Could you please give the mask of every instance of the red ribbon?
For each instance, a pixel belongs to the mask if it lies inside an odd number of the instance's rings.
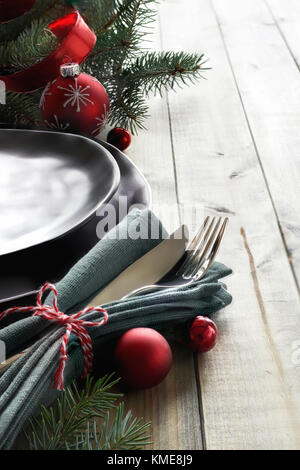
[[[54,388],[61,391],[64,390],[64,382],[63,378],[65,365],[67,360],[67,347],[71,333],[74,333],[78,338],[82,348],[84,359],[84,364],[82,377],[86,377],[92,370],[93,358],[93,351],[91,338],[85,327],[98,327],[106,324],[108,317],[107,311],[100,307],[87,307],[75,314],[69,316],[59,311],[57,303],[58,294],[55,286],[50,283],[46,283],[41,289],[37,296],[37,302],[36,306],[20,307],[9,308],[0,314],[0,321],[6,316],[18,312],[22,313],[33,312],[32,316],[40,316],[46,319],[57,323],[66,327],[66,331],[62,338],[61,350],[61,354],[58,368],[55,373],[54,378]],[[99,312],[103,314],[103,319],[97,322],[85,321],[79,317],[90,312]],[[53,297],[52,306],[42,304],[42,295],[49,289],[53,292]]]
[[[94,46],[97,40],[96,36],[91,30],[77,11],[75,11],[65,16],[60,18],[48,26],[62,43],[45,59],[27,69],[8,75],[0,76],[0,80],[4,82],[8,91],[21,92],[29,92],[43,87],[50,81],[56,78],[60,72],[60,65],[65,61],[66,57],[76,63],[82,63],[90,53]]]

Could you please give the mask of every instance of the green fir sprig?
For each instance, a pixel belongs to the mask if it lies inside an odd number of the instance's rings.
[[[47,0],[43,3],[38,0],[33,9],[19,19],[13,20],[18,31],[18,36],[8,26],[6,32],[0,28],[0,73],[12,73],[17,70],[21,70],[41,60],[53,51],[58,42],[47,26],[48,22],[67,12],[71,5],[79,9],[86,22],[97,36],[96,45],[81,67],[83,71],[99,79],[106,89],[110,98],[111,110],[108,123],[128,128],[133,133],[145,127],[145,121],[148,116],[148,106],[147,99],[149,94],[172,89],[176,86],[188,85],[203,77],[203,72],[207,70],[204,54],[166,51],[160,52],[151,52],[145,48],[145,37],[152,32],[152,26],[156,18],[158,0]],[[41,119],[34,107],[38,108],[38,102],[42,91],[40,89],[30,102],[32,106],[18,94],[20,113],[9,111],[5,118],[18,125],[26,123],[27,127],[42,127]],[[8,103],[16,104],[17,98],[11,99],[8,95]],[[0,120],[5,119],[4,111],[0,109]],[[25,102],[27,109],[22,109]]]
[[[143,418],[133,418],[132,412],[130,410],[124,415],[124,403],[120,403],[115,411],[113,422],[110,422],[110,415],[109,411],[99,432],[98,429],[96,419],[92,424],[88,423],[86,429],[85,433],[82,433],[76,444],[76,450],[139,450],[151,443],[149,433],[150,423],[143,423]]]
[[[122,395],[112,392],[111,389],[117,384],[118,380],[113,380],[112,375],[99,379],[94,383],[92,378],[88,377],[81,391],[75,381],[60,394],[53,406],[48,408],[40,406],[40,415],[31,419],[29,426],[25,433],[30,449],[37,450],[79,450],[140,449],[151,443],[149,433],[150,423],[143,423],[143,419],[133,418],[131,410],[124,414],[124,403],[116,404]]]

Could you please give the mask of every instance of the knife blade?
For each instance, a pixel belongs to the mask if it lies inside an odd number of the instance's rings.
[[[100,292],[89,304],[89,306],[102,305],[109,302],[120,299],[125,295],[134,290],[149,284],[154,284],[164,277],[175,265],[178,262],[185,252],[188,240],[188,231],[186,226],[182,225],[167,238],[158,245],[136,261],[123,271]]]

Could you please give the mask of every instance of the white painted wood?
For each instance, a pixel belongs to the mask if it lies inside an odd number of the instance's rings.
[[[266,5],[269,9],[274,21],[278,26],[294,58],[299,66],[300,62],[300,4],[298,0],[290,0],[286,1],[282,0],[265,0]]]
[[[299,71],[289,50],[268,8],[263,0],[247,0],[243,2],[236,0],[213,0],[232,65],[263,167],[293,266],[299,283],[300,277],[300,232],[299,219],[300,197],[300,161],[299,157],[300,145],[299,125],[300,121],[300,86]],[[294,12],[296,19],[299,7]],[[281,2],[288,6],[290,2]],[[292,8],[296,4],[291,1]]]
[[[207,447],[211,449],[294,449],[300,447],[300,384],[299,369],[292,363],[293,341],[300,339],[300,306],[298,293],[278,227],[276,217],[261,168],[212,5],[209,0],[190,0],[188,5],[182,0],[166,0],[161,9],[163,45],[165,49],[178,49],[205,51],[210,58],[213,69],[199,85],[169,95],[179,199],[181,203],[198,203],[206,213],[225,213],[230,215],[230,225],[218,258],[234,268],[234,275],[227,282],[234,299],[233,304],[217,316],[220,335],[217,347],[209,353],[199,356],[199,366]],[[218,15],[238,80],[259,151],[264,164],[272,194],[283,224],[287,219],[296,225],[299,204],[298,163],[295,158],[300,149],[296,131],[299,108],[296,80],[300,83],[296,68],[262,1],[221,0],[212,2]],[[300,241],[286,233],[290,246],[296,247]]]

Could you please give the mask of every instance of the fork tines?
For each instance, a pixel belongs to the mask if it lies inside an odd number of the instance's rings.
[[[182,275],[183,278],[188,279],[194,278],[196,280],[203,276],[210,266],[216,255],[224,233],[228,219],[228,218],[207,216],[197,233],[188,247],[186,259],[180,268],[177,274]]]

